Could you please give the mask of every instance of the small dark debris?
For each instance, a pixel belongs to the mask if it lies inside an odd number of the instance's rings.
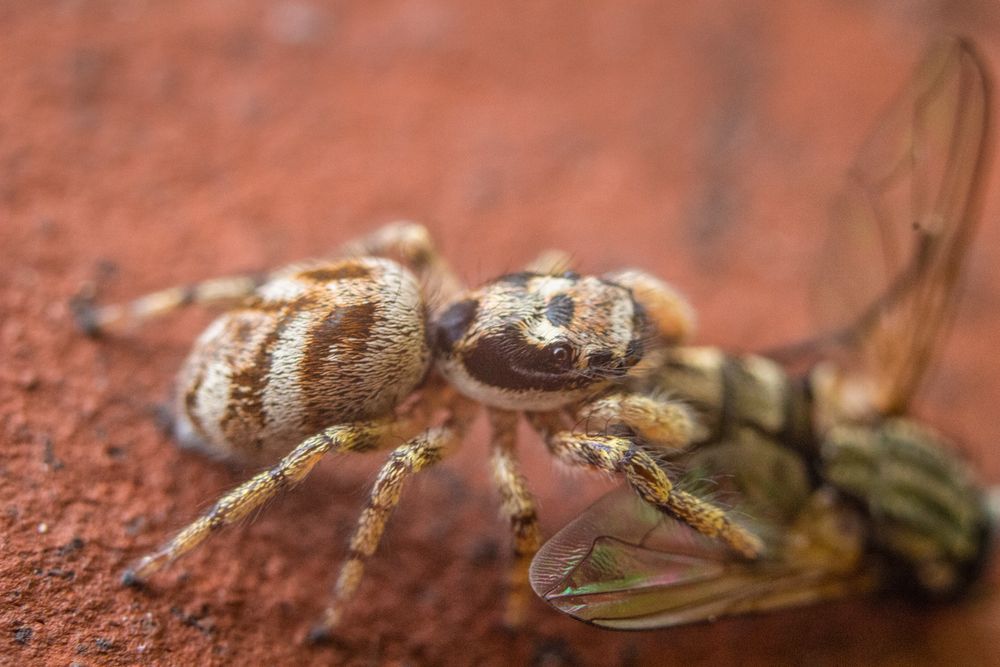
[[[30,641],[33,635],[33,629],[26,626],[22,626],[14,629],[14,641],[19,644],[23,645],[27,645]]]
[[[207,635],[214,633],[214,620],[209,617],[210,611],[209,606],[206,604],[201,606],[197,613],[187,613],[177,607],[172,607],[171,612],[175,617],[179,618],[184,625],[195,628]]]
[[[333,647],[342,650],[351,650],[352,647],[340,636],[334,633],[328,628],[320,626],[314,626],[309,631],[306,638],[307,643],[314,646]]]
[[[110,459],[115,460],[123,460],[126,455],[126,450],[120,446],[112,445],[105,448],[105,453]]]
[[[120,582],[123,586],[141,590],[145,587],[145,582],[140,578],[136,574],[132,569],[128,569],[122,574]]]
[[[81,550],[85,546],[85,542],[82,538],[75,536],[67,543],[58,548],[57,553],[60,557],[65,557]]]
[[[146,526],[147,522],[146,517],[142,515],[139,515],[127,521],[124,526],[126,534],[129,536],[134,536],[140,534]]]
[[[97,638],[93,641],[98,650],[102,652],[107,652],[111,651],[114,647],[114,643],[110,640],[105,638]]]
[[[64,467],[64,463],[55,456],[53,440],[47,435],[42,436],[43,452],[43,462],[53,470],[59,470]]]
[[[89,651],[89,646],[84,643],[78,643],[75,647],[75,653],[78,655],[86,655]]]
[[[485,538],[477,541],[473,546],[470,553],[470,560],[473,566],[478,567],[491,567],[498,561],[500,549],[497,540],[490,538]]]
[[[52,568],[45,572],[46,576],[61,578],[68,581],[73,581],[75,578],[75,570],[64,570],[60,568]]]
[[[69,303],[70,312],[77,327],[84,335],[93,338],[98,338],[101,332],[96,317],[96,308],[94,304],[94,294],[96,290],[91,284],[83,286],[79,292],[71,297]]]
[[[33,371],[29,370],[19,374],[17,381],[19,386],[24,390],[28,392],[36,390],[41,384],[38,374]]]

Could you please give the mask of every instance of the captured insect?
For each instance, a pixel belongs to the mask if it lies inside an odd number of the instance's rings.
[[[717,349],[677,346],[662,351],[650,372],[625,379],[624,390],[629,397],[670,397],[692,408],[699,430],[685,447],[661,453],[668,469],[684,470],[688,488],[704,487],[698,495],[730,507],[765,544],[763,556],[747,560],[620,490],[607,495],[549,540],[533,560],[529,576],[534,591],[557,609],[589,623],[623,630],[670,626],[724,616],[796,606],[857,593],[901,587],[927,599],[949,599],[961,594],[974,582],[988,556],[992,521],[988,494],[943,436],[904,414],[954,313],[962,262],[974,235],[988,146],[989,82],[982,62],[969,42],[952,38],[934,47],[865,143],[850,173],[850,185],[831,219],[831,241],[819,274],[857,280],[847,287],[829,279],[817,295],[818,308],[835,315],[826,335],[776,356],[793,365],[810,369],[801,377],[765,356],[727,354]]]
[[[322,640],[336,627],[359,584],[366,561],[374,553],[407,478],[441,460],[461,440],[480,405],[486,406],[492,426],[490,466],[513,537],[514,554],[505,621],[519,624],[528,595],[528,565],[541,542],[534,501],[515,455],[515,431],[519,413],[525,413],[553,455],[567,464],[622,474],[642,500],[749,559],[762,553],[762,540],[710,501],[676,488],[644,443],[677,448],[690,440],[697,426],[687,406],[628,388],[624,382],[650,350],[682,341],[691,327],[690,307],[671,288],[649,275],[632,269],[597,277],[564,271],[541,259],[533,269],[502,276],[476,289],[464,289],[432,245],[425,228],[410,222],[387,226],[343,248],[337,258],[300,263],[266,275],[223,278],[157,292],[124,305],[95,306],[81,298],[74,307],[79,324],[91,335],[142,322],[190,304],[228,304],[232,306],[201,334],[179,374],[174,409],[174,433],[181,444],[207,453],[270,467],[224,495],[205,513],[160,547],[137,561],[124,575],[125,584],[138,584],[201,544],[221,528],[244,519],[280,491],[302,480],[325,455],[391,449],[354,531],[329,604],[311,636]],[[607,429],[581,431],[572,425],[600,421]]]

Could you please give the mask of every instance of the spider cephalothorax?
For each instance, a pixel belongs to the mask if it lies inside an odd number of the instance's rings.
[[[466,295],[446,308],[436,322],[436,349],[439,371],[462,393],[492,407],[514,410],[551,410],[565,406],[623,376],[641,357],[648,327],[643,311],[628,288],[600,278],[568,272],[557,276],[524,272],[501,277]]]
[[[643,500],[751,557],[761,552],[761,542],[712,504],[673,488],[667,474],[639,442],[674,447],[688,443],[694,430],[686,405],[629,392],[621,380],[641,359],[648,344],[668,345],[683,339],[692,327],[688,304],[661,281],[639,271],[625,271],[596,278],[553,269],[509,274],[468,292],[460,286],[420,225],[397,223],[345,247],[338,259],[295,265],[260,278],[234,277],[154,293],[125,306],[77,307],[80,323],[91,333],[129,321],[137,322],[188,304],[229,301],[235,304],[199,337],[180,374],[175,405],[177,430],[182,442],[216,455],[273,465],[222,497],[208,512],[126,572],[126,582],[139,582],[195,547],[221,527],[247,516],[279,491],[302,479],[327,452],[358,452],[397,445],[376,481],[316,636],[325,636],[341,619],[343,606],[358,587],[366,559],[374,553],[406,478],[439,460],[462,439],[479,405],[487,407],[493,427],[490,463],[513,534],[515,557],[506,620],[515,625],[521,618],[529,561],[541,542],[533,500],[516,458],[514,444],[518,412],[524,412],[553,455],[565,463],[622,474]]]

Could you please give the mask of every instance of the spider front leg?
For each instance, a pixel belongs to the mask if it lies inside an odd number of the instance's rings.
[[[686,341],[693,335],[696,324],[695,313],[688,301],[675,289],[655,276],[635,269],[627,269],[605,274],[603,277],[631,290],[633,298],[642,306],[653,325],[653,332],[661,343],[676,344]]]
[[[587,434],[564,430],[561,415],[556,412],[529,413],[529,421],[542,436],[550,452],[560,460],[571,465],[588,467],[624,475],[627,481],[642,499],[690,526],[708,537],[721,539],[736,551],[748,558],[759,557],[764,551],[763,542],[755,535],[735,522],[720,508],[691,494],[674,488],[666,474],[652,456],[638,446],[629,438],[603,434]]]
[[[513,549],[514,561],[510,568],[504,622],[507,627],[515,628],[522,624],[528,595],[528,573],[531,560],[541,545],[541,533],[538,523],[536,505],[516,457],[515,444],[517,421],[517,413],[491,408],[490,415],[492,429],[491,452],[491,465],[494,481],[501,496],[501,511],[509,519],[513,537]]]
[[[309,639],[314,642],[326,641],[342,620],[344,607],[356,591],[360,583],[366,562],[375,552],[391,514],[399,502],[403,485],[408,478],[426,468],[437,463],[461,440],[476,411],[476,403],[457,397],[451,407],[451,415],[442,426],[430,428],[396,448],[381,469],[350,541],[347,558],[342,565],[335,586],[332,601],[324,611],[320,621],[310,632]]]
[[[692,416],[689,408],[682,403],[624,391],[614,391],[582,404],[574,413],[579,422],[583,423],[585,432],[606,432],[611,425],[624,425],[647,441],[674,450],[681,450],[705,433],[698,432],[704,430]]]
[[[122,576],[126,585],[138,584],[165,566],[197,547],[207,538],[223,527],[243,519],[282,490],[303,480],[323,456],[329,452],[364,451],[375,448],[393,433],[394,419],[382,419],[334,426],[306,439],[270,469],[260,473],[221,497],[208,512],[188,526],[158,550],[142,558]]]

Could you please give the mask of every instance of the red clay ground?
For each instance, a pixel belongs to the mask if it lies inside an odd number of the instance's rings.
[[[367,229],[400,216],[425,221],[464,277],[473,283],[519,266],[545,246],[565,247],[590,271],[631,263],[658,272],[687,291],[702,315],[702,341],[753,347],[808,332],[804,288],[828,198],[876,111],[904,79],[929,35],[955,29],[974,36],[994,64],[1000,64],[1000,11],[993,1],[912,3],[772,2],[643,3],[507,2],[495,7],[446,0],[323,5],[303,2],[65,2],[0,5],[0,508],[0,661],[4,664],[655,664],[660,663],[995,664],[1000,612],[995,571],[980,594],[965,604],[926,611],[886,600],[861,600],[669,631],[625,634],[589,629],[533,601],[526,630],[510,635],[497,627],[507,537],[485,474],[482,429],[448,463],[409,487],[336,647],[303,646],[302,634],[321,608],[377,460],[331,460],[250,526],[226,532],[140,593],[117,585],[124,564],[156,544],[248,474],[178,451],[158,427],[156,414],[190,342],[210,315],[190,312],[111,340],[95,343],[74,332],[65,304],[82,283],[96,280],[104,301],[122,300],[174,283],[274,265],[323,252]],[[1000,200],[992,193],[971,263],[961,321],[921,407],[940,427],[962,439],[986,480],[1000,481],[997,338],[1000,333]],[[607,487],[561,476],[528,434],[521,448],[550,534]],[[989,189],[1000,193],[1000,171],[994,172]]]

